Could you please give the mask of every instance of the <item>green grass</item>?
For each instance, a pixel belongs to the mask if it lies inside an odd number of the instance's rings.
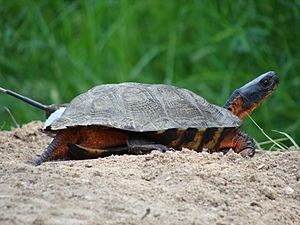
[[[269,150],[274,150],[272,149],[279,150],[286,150],[290,147],[288,146],[293,147],[299,149],[299,145],[296,142],[290,135],[285,132],[275,130],[271,130],[285,136],[285,138],[280,138],[276,140],[275,140],[268,135],[263,129],[262,127],[258,125],[254,119],[249,115],[248,116],[249,118],[259,130],[265,137],[268,141],[260,142],[259,144],[256,140],[257,145],[259,149],[263,149],[261,147],[262,145],[271,144],[272,144]],[[281,142],[283,141],[288,141],[290,142],[289,145],[286,145]]]
[[[298,143],[300,142],[300,102],[299,98],[300,82],[300,50],[300,1],[267,0],[263,1],[189,1],[166,1],[154,0],[142,1],[126,0],[86,1],[14,0],[8,1],[0,0],[0,86],[6,87],[47,104],[68,102],[75,96],[98,84],[129,81],[172,84],[190,89],[216,104],[223,105],[232,91],[262,73],[273,69],[279,74],[281,83],[278,89],[252,116],[265,131],[278,130],[286,132]],[[18,124],[22,124],[35,119],[43,119],[42,113],[10,97],[0,93],[0,129],[8,129],[15,124],[5,107],[9,109]],[[260,133],[252,122],[247,119],[243,128],[259,141],[265,140],[264,136]],[[281,134],[273,132],[272,139],[280,138]]]

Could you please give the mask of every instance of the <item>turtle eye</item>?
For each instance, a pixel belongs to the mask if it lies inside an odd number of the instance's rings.
[[[266,78],[260,81],[260,82],[263,88],[264,87],[265,88],[271,85],[272,81],[270,80],[272,79]]]

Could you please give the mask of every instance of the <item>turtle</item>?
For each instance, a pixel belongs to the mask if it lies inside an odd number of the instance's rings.
[[[189,90],[171,85],[161,84],[150,84],[130,82],[115,84],[105,84],[99,85],[76,97],[68,104],[47,106],[3,88],[0,89],[5,92],[44,110],[48,118],[45,123],[44,131],[55,135],[52,141],[33,164],[38,165],[46,161],[59,160],[86,159],[102,157],[115,154],[144,154],[156,150],[163,152],[185,148],[191,149],[199,152],[203,151],[214,152],[226,152],[231,149],[238,153],[252,157],[255,153],[256,146],[254,140],[247,134],[239,129],[244,119],[252,112],[269,96],[275,91],[279,83],[279,78],[275,72],[271,71],[259,76],[233,92],[223,107],[218,106],[210,103],[200,96]]]

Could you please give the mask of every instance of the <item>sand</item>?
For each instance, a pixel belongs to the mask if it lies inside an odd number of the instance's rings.
[[[232,152],[225,155],[219,154],[198,153],[186,149],[176,152],[159,153],[155,151],[147,155],[131,155],[113,156],[90,160],[46,162],[36,167],[30,164],[32,160],[37,158],[52,138],[41,132],[42,122],[35,121],[15,130],[0,132],[0,150],[1,154],[0,165],[0,224],[32,224],[36,225],[53,224],[153,224],[216,224],[220,225],[247,224],[300,224],[300,150],[292,150],[281,152],[258,151],[254,158],[246,159]]]

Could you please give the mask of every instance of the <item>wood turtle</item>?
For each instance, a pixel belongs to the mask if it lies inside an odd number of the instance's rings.
[[[169,85],[159,84],[127,83],[99,85],[76,97],[69,104],[46,106],[9,90],[2,88],[0,90],[29,103],[45,111],[48,118],[45,123],[44,130],[55,134],[55,137],[38,159],[33,162],[37,166],[46,161],[64,159],[82,159],[93,158],[115,154],[141,154],[156,150],[164,152],[170,149],[180,150],[184,147],[200,152],[204,150],[211,152],[233,150],[238,153],[245,153],[252,157],[255,152],[255,145],[253,139],[238,129],[241,125],[244,118],[257,108],[266,98],[274,92],[280,82],[275,72],[271,71],[260,76],[234,91],[223,107],[217,106],[209,103],[203,98],[188,90]]]

